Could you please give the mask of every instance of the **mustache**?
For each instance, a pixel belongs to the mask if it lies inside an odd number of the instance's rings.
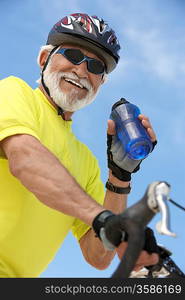
[[[69,72],[58,72],[58,76],[61,78],[74,80],[75,81],[80,84],[86,89],[89,91],[93,90],[92,89],[92,86],[88,80],[83,78],[79,78],[76,74]]]

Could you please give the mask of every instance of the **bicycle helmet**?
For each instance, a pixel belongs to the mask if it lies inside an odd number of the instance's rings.
[[[59,46],[64,43],[69,43],[72,45],[76,45],[85,47],[89,51],[91,51],[101,58],[105,62],[106,68],[106,72],[109,73],[114,70],[119,60],[119,53],[120,47],[119,42],[114,32],[103,19],[100,19],[96,16],[88,16],[87,14],[79,13],[75,13],[65,17],[55,24],[49,33],[46,45],[47,44],[50,44],[54,46]]]

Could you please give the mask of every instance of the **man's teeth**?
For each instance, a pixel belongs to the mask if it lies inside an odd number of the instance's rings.
[[[69,82],[81,88],[85,88],[79,83],[76,83],[78,82],[71,80],[73,79],[69,79],[65,78],[65,81]]]

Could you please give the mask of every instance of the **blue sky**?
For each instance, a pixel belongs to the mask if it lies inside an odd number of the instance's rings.
[[[94,103],[78,112],[74,116],[73,130],[79,138],[86,143],[98,158],[102,173],[102,179],[105,183],[107,178],[106,157],[106,126],[112,104],[123,97],[139,106],[142,112],[150,118],[158,138],[158,144],[155,150],[142,164],[140,172],[133,175],[132,186],[132,192],[127,203],[131,205],[141,198],[148,184],[157,180],[167,180],[171,185],[171,198],[184,206],[185,168],[185,64],[185,21],[184,17],[185,5],[184,0],[119,0],[95,1],[71,0],[66,1],[60,0],[16,0],[12,1],[0,0],[0,13],[1,25],[0,30],[1,44],[0,67],[0,79],[12,75],[20,77],[36,89],[36,81],[39,76],[39,69],[36,62],[37,55],[41,45],[45,44],[49,30],[58,20],[67,14],[77,12],[82,12],[101,17],[110,23],[118,35],[122,48],[120,53],[121,58],[117,69],[109,75],[108,82],[103,86]],[[110,277],[112,273],[118,264],[119,259],[115,258],[110,267],[103,271],[96,270],[84,261],[80,249],[73,236],[69,234],[64,243],[57,253],[55,258],[41,275],[41,277]],[[176,238],[162,236],[157,233],[155,225],[160,218],[159,214],[151,221],[150,226],[155,232],[158,242],[169,248],[173,253],[172,257],[185,273],[184,249],[185,245],[184,220],[184,212],[169,203],[171,215],[171,229],[178,234]]]

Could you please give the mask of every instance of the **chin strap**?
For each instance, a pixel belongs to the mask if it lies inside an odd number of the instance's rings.
[[[64,110],[60,107],[59,106],[57,107],[58,111],[58,115],[61,115],[64,120],[65,120],[65,117]]]
[[[43,68],[41,72],[41,82],[45,91],[48,95],[50,98],[50,92],[48,88],[45,84],[43,76],[44,74],[44,72],[48,64],[52,54],[53,54],[58,47],[59,46],[57,46],[53,48],[49,54]]]
[[[48,87],[46,85],[44,81],[44,72],[48,64],[51,57],[51,56],[59,46],[57,46],[53,48],[49,54],[43,68],[41,72],[41,82],[44,89],[48,96],[51,98],[50,92]],[[59,116],[60,114],[65,121],[65,119],[64,111],[61,107],[57,106],[58,114]]]

